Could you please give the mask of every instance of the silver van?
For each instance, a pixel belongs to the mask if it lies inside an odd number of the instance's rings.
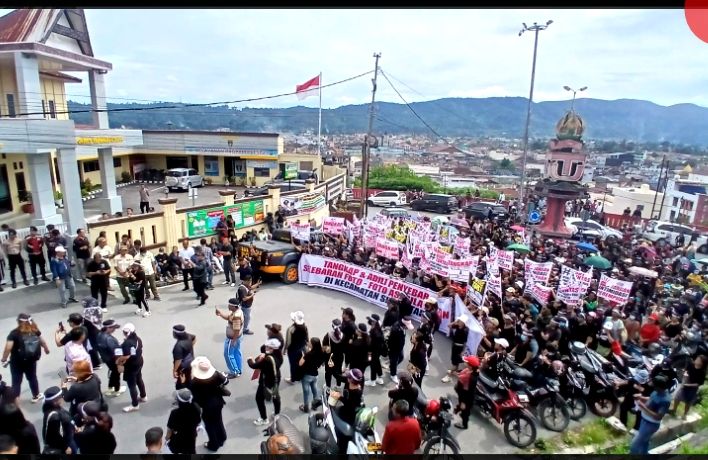
[[[170,192],[174,189],[187,190],[192,187],[203,187],[203,178],[195,169],[189,168],[174,168],[165,172],[165,185]]]

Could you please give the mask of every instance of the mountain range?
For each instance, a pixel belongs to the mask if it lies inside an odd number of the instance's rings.
[[[403,104],[376,102],[374,134],[434,134],[431,129],[441,137],[495,137],[522,138],[526,117],[527,99],[520,97],[491,97],[487,98],[448,98],[409,104],[410,108]],[[273,132],[292,133],[317,132],[318,109],[300,106],[287,108],[236,108],[228,106],[190,106],[172,103],[108,103],[111,128],[212,130],[223,129],[245,132]],[[624,140],[638,142],[667,142],[687,145],[708,146],[708,108],[690,104],[663,106],[648,101],[627,99],[613,100],[577,99],[574,108],[586,123],[585,139]],[[350,134],[366,132],[368,125],[369,104],[360,104],[322,110],[322,132],[326,134]],[[570,107],[570,101],[533,102],[530,135],[534,138],[549,138],[555,135],[555,124]],[[73,120],[78,124],[91,124],[91,115],[89,105],[69,101],[68,106]]]

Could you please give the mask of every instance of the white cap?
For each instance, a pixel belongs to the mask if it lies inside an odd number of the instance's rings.
[[[495,344],[498,344],[505,348],[505,349],[509,347],[509,344],[507,340],[503,338],[495,338],[494,341]]]
[[[280,349],[281,345],[281,343],[279,340],[275,338],[271,338],[266,341],[264,345],[266,348],[270,348],[274,350]]]
[[[301,311],[291,312],[291,319],[295,324],[300,325],[304,324],[304,313]]]
[[[136,328],[134,324],[132,323],[126,323],[123,327],[122,329],[124,332],[131,333],[135,332]]]
[[[66,253],[66,249],[62,246],[60,245],[55,247],[55,252],[61,252]]]

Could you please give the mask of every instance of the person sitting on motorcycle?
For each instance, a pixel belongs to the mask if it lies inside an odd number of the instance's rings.
[[[659,326],[659,314],[653,313],[648,316],[646,323],[641,326],[639,331],[640,339],[640,346],[645,347],[652,343],[655,343],[659,341],[661,337],[661,329]]]
[[[507,350],[509,346],[508,341],[502,338],[496,338],[494,341],[494,352],[485,357],[485,362],[483,370],[488,377],[495,381],[502,375],[507,357]]]
[[[458,374],[458,380],[455,386],[455,391],[458,397],[458,404],[455,410],[456,414],[459,410],[460,418],[460,422],[454,424],[458,429],[467,429],[469,417],[474,404],[474,398],[477,385],[478,374],[480,365],[480,360],[475,356],[467,356],[462,359],[468,366]]]
[[[521,342],[511,350],[511,354],[515,362],[520,366],[530,370],[534,367],[536,357],[538,356],[539,350],[538,343],[534,337],[532,331],[525,330],[521,336]]]
[[[340,419],[351,425],[355,424],[357,411],[363,404],[363,389],[364,376],[361,370],[355,368],[347,371],[346,376],[347,381],[341,393],[334,390],[329,394],[335,399],[337,399],[340,404],[336,411]],[[337,437],[338,451],[340,455],[347,455],[347,448],[350,438],[337,431],[336,435]]]
[[[622,347],[618,341],[612,341],[610,345],[611,345],[611,349],[610,353],[605,358],[616,367],[622,375],[629,375],[629,366],[627,360],[629,357],[622,349]]]
[[[387,393],[390,401],[389,406],[389,421],[393,416],[392,408],[395,401],[404,400],[408,402],[409,406],[410,415],[412,415],[418,399],[419,393],[419,388],[414,385],[413,377],[407,370],[399,371],[397,376],[398,380],[398,385]]]
[[[386,426],[382,439],[382,450],[384,454],[395,455],[413,455],[420,448],[422,441],[421,427],[419,421],[410,414],[411,408],[406,400],[398,400],[393,403],[393,417]]]
[[[651,391],[647,392],[650,387],[647,384],[649,380],[649,372],[645,369],[640,369],[628,380],[619,386],[618,391],[618,396],[624,397],[619,407],[620,411],[619,419],[628,429],[628,414],[631,412],[636,414],[633,429],[638,430],[641,417],[636,413],[635,406],[635,396],[638,395],[648,396]]]

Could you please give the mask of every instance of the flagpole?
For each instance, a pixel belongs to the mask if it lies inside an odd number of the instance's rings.
[[[319,103],[318,126],[318,155],[322,156],[321,155],[321,135],[322,113],[322,72],[320,72],[319,77]]]

